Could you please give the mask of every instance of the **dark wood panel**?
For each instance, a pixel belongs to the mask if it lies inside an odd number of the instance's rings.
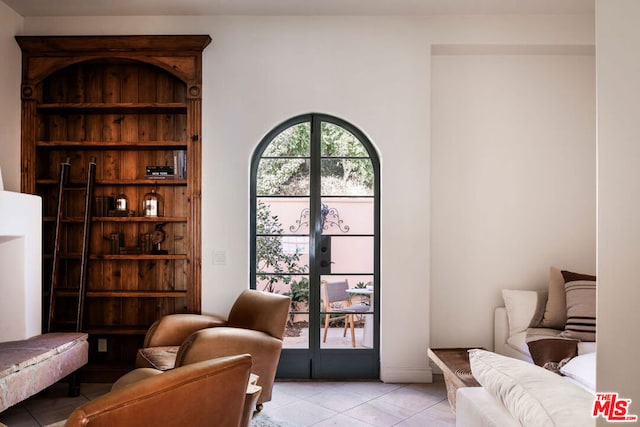
[[[48,288],[57,198],[57,181],[61,162],[70,161],[70,182],[80,184],[85,182],[89,159],[95,157],[97,163],[95,197],[127,194],[132,217],[95,216],[90,235],[90,255],[84,327],[90,334],[90,364],[98,366],[106,364],[125,366],[132,362],[143,335],[151,323],[167,313],[200,312],[201,278],[200,232],[201,142],[201,52],[211,39],[207,36],[61,37],[18,36],[17,40],[23,50],[22,113],[22,190],[43,196],[43,288]],[[63,208],[69,219],[62,222],[61,269],[65,279],[58,283],[65,297],[56,299],[57,306],[72,320],[76,304],[68,290],[78,286],[81,225],[84,203],[82,191],[71,192]],[[186,151],[187,179],[146,179],[146,166],[174,166],[177,150]],[[151,233],[159,223],[164,223],[166,255],[141,254],[141,236]],[[165,217],[141,218],[142,199],[153,189],[161,197]],[[112,248],[111,237],[115,232],[123,236],[122,246],[135,253],[121,254],[119,244]],[[97,337],[108,339],[108,351],[100,354],[95,347]]]

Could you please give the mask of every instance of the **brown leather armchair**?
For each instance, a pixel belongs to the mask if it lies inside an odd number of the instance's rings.
[[[244,354],[212,360],[208,360],[180,367],[160,375],[148,375],[142,380],[120,387],[116,387],[110,392],[75,409],[66,422],[66,427],[137,426],[143,425],[158,426],[203,426],[236,427],[241,424],[245,402],[245,396],[252,363],[250,355]]]
[[[144,347],[137,352],[136,367],[141,368],[145,367],[166,370],[209,359],[248,352],[253,358],[252,372],[259,376],[257,384],[262,390],[257,402],[257,408],[261,408],[262,403],[271,400],[272,388],[282,347],[282,340],[290,306],[290,298],[282,295],[255,290],[245,290],[237,299],[231,309],[227,320],[213,316],[189,314],[178,314],[166,316],[154,323],[146,334]]]

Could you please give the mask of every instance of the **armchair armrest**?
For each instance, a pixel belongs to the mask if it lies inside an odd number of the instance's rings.
[[[226,320],[220,317],[207,315],[189,314],[175,314],[165,316],[152,324],[146,334],[143,347],[174,346],[180,346],[190,335],[199,330],[209,328],[226,325]]]

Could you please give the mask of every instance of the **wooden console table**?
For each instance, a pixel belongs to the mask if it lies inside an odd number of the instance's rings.
[[[473,376],[470,369],[468,350],[482,347],[472,347],[470,348],[462,348],[428,349],[428,356],[443,372],[449,403],[454,413],[456,408],[456,392],[459,387],[479,387],[480,385]]]

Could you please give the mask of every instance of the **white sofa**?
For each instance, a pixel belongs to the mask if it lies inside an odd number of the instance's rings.
[[[472,373],[482,387],[458,388],[456,396],[456,425],[460,427],[495,427],[526,426],[538,427],[551,426],[595,426],[595,419],[590,416],[595,396],[596,342],[577,342],[577,356],[560,368],[562,376],[534,364],[527,342],[527,335],[559,336],[562,331],[548,328],[530,328],[540,322],[536,317],[545,301],[536,301],[535,292],[519,291],[507,291],[503,293],[507,307],[498,307],[494,314],[494,343],[495,353],[484,351],[474,351],[470,356]]]
[[[594,394],[576,383],[543,368],[521,360],[483,350],[473,350],[470,355],[472,373],[482,387],[458,388],[456,396],[456,427],[503,427],[520,426],[543,427],[547,426],[562,427],[586,427],[595,425],[595,419],[591,417],[594,398]],[[574,361],[586,357],[595,367],[595,358],[592,354],[575,357],[567,366],[571,365]]]

